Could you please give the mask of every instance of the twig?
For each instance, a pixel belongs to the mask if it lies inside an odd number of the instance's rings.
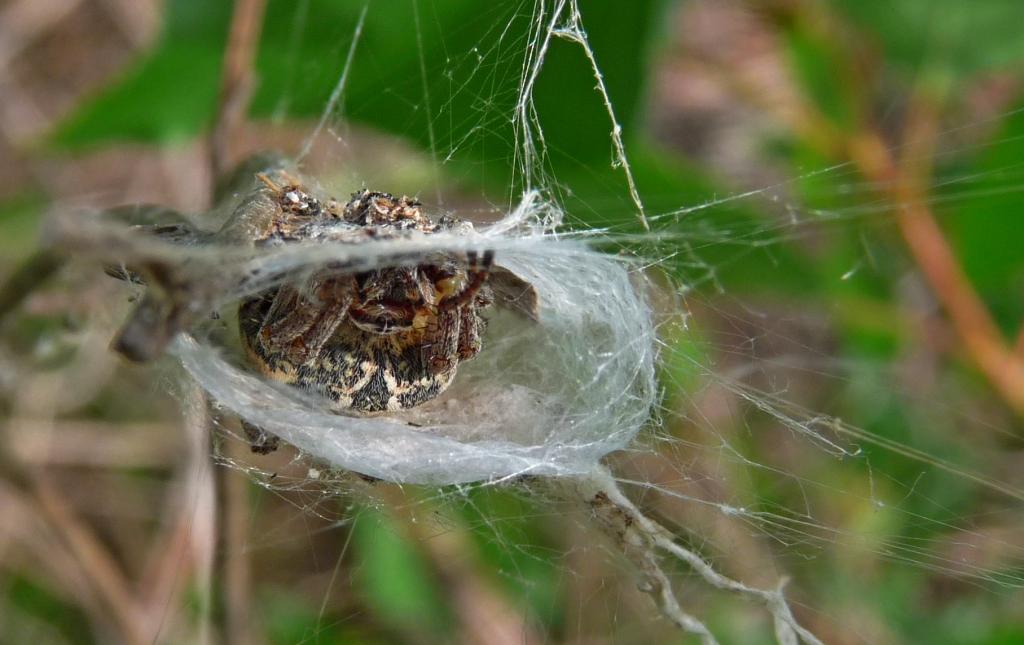
[[[164,515],[178,514],[166,523],[166,528],[149,544],[150,560],[139,580],[139,589],[143,591],[142,597],[150,627],[150,632],[159,643],[169,613],[168,609],[173,607],[189,580],[185,573],[189,568],[195,568],[195,556],[191,548],[193,539],[192,504],[185,503],[192,488],[185,483],[183,494],[176,496],[167,506]]]
[[[151,563],[140,578],[140,589],[145,590],[145,602],[156,640],[160,639],[168,608],[190,580],[187,574],[191,570],[196,588],[201,591],[198,601],[200,626],[191,642],[203,645],[213,642],[209,622],[212,604],[210,597],[213,555],[216,549],[214,529],[215,499],[210,481],[212,477],[208,443],[210,421],[206,401],[200,388],[193,384],[184,394],[185,412],[181,435],[185,438],[187,456],[181,465],[164,513],[166,519],[163,535],[153,542]]]
[[[51,527],[82,572],[85,580],[110,614],[127,643],[146,643],[149,639],[144,627],[144,617],[125,576],[107,549],[96,537],[93,531],[79,520],[66,500],[47,481],[0,449],[0,475],[16,489],[33,500],[42,517]],[[0,445],[6,443],[0,437]]]
[[[250,604],[250,579],[248,555],[244,545],[248,516],[245,480],[212,462],[215,453],[210,436],[210,458],[214,476],[210,479],[216,501],[216,530],[219,536],[219,557],[214,565],[220,573],[220,592],[223,603],[221,638],[224,643],[252,643],[253,631],[249,628]],[[231,146],[245,120],[253,84],[253,65],[259,43],[267,0],[236,0],[225,54],[218,113],[209,137],[211,185],[216,186],[229,171],[232,163]],[[205,402],[205,395],[197,392],[198,398]]]
[[[625,149],[622,137],[622,128],[617,118],[601,71],[582,24],[582,19],[577,0],[569,0],[571,13],[568,26],[556,30],[556,35],[580,46],[589,62],[596,84],[595,88],[601,96],[607,114],[611,122],[612,128],[610,135],[615,153],[613,165],[623,169],[631,198],[635,206],[638,220],[645,232],[650,232],[651,229],[645,211]]]
[[[781,120],[828,155],[839,150],[850,158],[864,176],[873,181],[901,206],[895,215],[902,236],[931,288],[947,313],[968,354],[1007,405],[1019,416],[1024,416],[1024,326],[1020,331],[1015,348],[1005,339],[967,277],[928,205],[927,184],[933,156],[931,152],[937,133],[937,113],[922,93],[918,93],[909,113],[908,128],[904,141],[902,158],[898,161],[879,134],[868,126],[852,134],[831,126],[820,110],[808,101],[802,101],[793,114],[780,113]],[[749,92],[750,98],[769,110],[778,107],[761,101],[759,93]]]
[[[245,119],[253,86],[253,64],[258,47],[266,4],[266,0],[236,0],[224,60],[218,111],[210,137],[210,165],[214,181],[228,171],[232,161],[230,152],[232,143]]]
[[[795,619],[782,591],[785,580],[773,591],[750,586],[721,574],[701,556],[677,543],[672,533],[642,513],[621,491],[608,469],[600,467],[589,476],[578,481],[574,494],[579,495],[590,507],[597,521],[605,532],[616,541],[626,556],[640,568],[645,577],[641,590],[651,595],[665,616],[681,629],[700,637],[705,645],[717,642],[709,630],[700,620],[685,612],[672,591],[669,580],[659,562],[659,555],[666,555],[686,563],[712,587],[739,594],[762,602],[773,616],[777,641],[782,645],[795,645],[801,641],[814,645],[821,645],[821,641]]]
[[[900,205],[895,215],[902,235],[918,266],[947,313],[968,354],[1006,403],[1020,416],[1024,416],[1024,359],[1005,339],[982,300],[975,291],[928,205],[926,187],[930,169],[931,150],[936,134],[936,114],[919,100],[912,112],[911,138],[905,147],[902,164],[898,163],[879,135],[869,132],[850,141],[850,156],[865,175],[886,189]]]
[[[22,303],[26,297],[39,288],[64,265],[64,260],[49,250],[37,250],[10,274],[0,288],[0,322]]]
[[[196,563],[196,588],[200,590],[199,605],[200,625],[195,641],[200,645],[206,645],[216,642],[216,636],[213,632],[214,576],[217,547],[217,525],[219,509],[214,483],[216,466],[212,458],[209,405],[205,393],[197,384],[190,384],[187,401],[186,426],[188,431],[189,459],[188,475],[189,487],[194,495],[194,505],[190,526],[191,547]]]
[[[214,478],[220,495],[218,502],[220,525],[217,530],[220,536],[219,552],[223,590],[223,632],[221,636],[221,643],[244,645],[256,642],[251,623],[251,568],[248,551],[248,526],[250,509],[248,499],[248,479],[246,475],[225,467],[217,467]],[[248,451],[248,447],[237,441],[229,441],[221,447],[226,451],[227,458],[235,460],[243,457],[238,452],[243,449]]]
[[[58,465],[62,466],[104,468],[164,468],[178,452],[178,439],[172,430],[175,426],[165,423],[120,423],[85,420],[62,420],[53,424],[28,417],[18,420],[16,444],[10,448],[14,456],[24,463],[37,467]],[[126,441],[125,436],[146,436],[146,441]],[[60,442],[53,442],[52,435],[60,435]]]
[[[81,0],[21,0],[17,2],[7,3],[0,12],[0,77],[5,76],[10,63],[38,38],[47,33],[52,27],[71,14],[81,4]]]

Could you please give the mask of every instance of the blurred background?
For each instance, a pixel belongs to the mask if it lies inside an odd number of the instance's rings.
[[[562,14],[563,37],[545,38],[554,7],[529,1],[411,0],[388,3],[276,0],[3,0],[0,4],[0,275],[7,280],[0,294],[0,643],[686,643],[637,588],[635,574],[577,507],[541,496],[533,485],[433,491],[373,484],[326,469],[286,447],[267,458],[248,454],[233,420],[208,411],[171,361],[129,366],[107,349],[133,294],[94,263],[71,261],[62,269],[32,257],[46,240],[44,221],[124,204],[155,203],[203,217],[218,170],[254,151],[274,148],[296,156],[309,144],[304,166],[336,197],[363,186],[418,196],[429,210],[485,221],[513,206],[524,188],[541,186],[566,212],[569,226],[637,236],[617,248],[649,258],[662,337],[663,408],[642,444],[609,462],[637,503],[730,576],[768,587],[785,577],[798,619],[827,643],[1024,643],[1024,91],[1024,5],[1017,0],[685,0],[582,0],[578,25]],[[671,570],[685,609],[704,618],[724,643],[773,643],[771,622],[759,606],[707,588],[692,571]],[[643,235],[590,61],[572,35],[581,25],[601,74],[653,233]],[[543,155],[524,172],[522,128],[515,123],[525,65],[542,57],[529,108]]]

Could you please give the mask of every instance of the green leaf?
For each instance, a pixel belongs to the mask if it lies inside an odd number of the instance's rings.
[[[537,500],[530,500],[502,488],[485,486],[469,490],[469,503],[464,506],[462,512],[487,573],[523,611],[531,623],[538,623],[551,632],[561,628],[564,618],[564,590],[560,580],[563,574],[560,561],[560,549],[546,532],[551,526],[536,522],[539,512]]]
[[[15,609],[31,616],[53,628],[55,633],[49,633],[33,625],[30,632],[21,631],[22,636],[60,635],[64,642],[71,644],[84,644],[93,642],[90,636],[90,624],[87,616],[77,607],[67,604],[64,599],[51,593],[48,589],[38,586],[34,581],[14,574],[5,580],[5,604],[10,607],[4,611],[8,615]],[[14,630],[12,625],[6,628],[4,634],[0,636],[0,641],[7,642],[6,638],[12,636],[7,630]],[[15,623],[14,617],[5,617],[5,621]]]
[[[353,528],[353,545],[358,558],[356,575],[357,587],[365,596],[367,602],[381,620],[400,629],[421,631],[427,627],[435,634],[443,633],[446,625],[450,624],[448,608],[439,600],[444,597],[436,586],[427,566],[414,547],[398,532],[399,527],[387,517],[370,510],[363,510]]]
[[[515,201],[523,187],[515,184],[516,126],[513,120],[527,54],[538,52],[544,41],[530,35],[535,26],[533,13],[516,0],[481,5],[474,0],[370,3],[338,110],[340,115],[410,141],[442,162],[448,183],[480,186],[494,201]],[[133,73],[83,108],[59,131],[58,141],[67,146],[90,145],[121,138],[169,142],[199,133],[212,116],[228,11],[208,9],[196,0],[171,0],[167,27],[158,47]],[[548,44],[533,95],[538,129],[546,149],[545,168],[557,183],[560,201],[577,224],[635,231],[639,228],[623,170],[615,166],[611,122],[585,50],[576,42],[554,36]],[[687,165],[674,161],[630,134],[641,112],[648,54],[661,8],[657,0],[625,3],[601,0],[582,3],[582,23],[627,143],[640,191],[653,214],[707,201],[716,194],[713,184]],[[344,68],[363,4],[313,0],[299,7],[287,0],[270,0],[258,57],[258,85],[251,108],[256,116],[320,118]],[[753,248],[706,244],[697,253],[735,276],[749,275],[750,265],[777,267],[780,276],[792,265],[784,249]],[[723,226],[751,230],[769,221],[752,208],[716,207],[671,227],[683,237],[695,221],[705,239],[725,239],[711,230]],[[688,280],[683,263],[676,266]]]
[[[9,270],[19,261],[30,254],[36,245],[40,216],[48,206],[47,200],[42,195],[27,192],[18,194],[0,202],[0,256],[3,260],[0,264],[0,271],[5,272]]]
[[[297,643],[329,643],[336,645],[361,644],[379,642],[360,621],[350,616],[320,615],[318,605],[311,604],[301,595],[294,590],[275,589],[268,593],[261,594],[259,605],[261,612],[261,621],[265,629],[267,641],[275,645],[293,645]]]
[[[806,23],[798,22],[785,32],[785,43],[791,69],[805,92],[829,121],[843,130],[849,131],[856,126],[858,102],[854,90],[855,84],[842,73],[851,69],[844,63],[842,51],[836,48],[835,43],[824,39],[820,33],[811,31]]]
[[[68,150],[95,146],[115,140],[127,140],[164,143],[185,140],[197,134],[207,123],[216,105],[217,89],[230,7],[229,3],[212,3],[201,0],[174,0],[168,3],[164,31],[157,47],[113,85],[85,103],[53,132],[50,144]]]
[[[1024,41],[1021,37],[1021,27],[1024,23],[1024,4],[1018,0],[889,0],[884,2],[859,0],[832,0],[836,6],[862,28],[875,35],[885,50],[885,61],[903,66],[907,71],[962,75],[1003,68],[1016,69],[1024,52]]]
[[[956,250],[957,256],[974,286],[997,317],[1007,334],[1015,334],[1024,320],[1024,226],[1021,221],[1024,210],[1024,193],[1020,186],[1021,161],[1024,157],[1024,108],[1011,113],[1001,129],[996,132],[987,145],[982,146],[973,163],[953,169],[951,180],[943,180],[941,174],[933,195],[937,210]]]
[[[427,148],[433,139],[437,154],[465,162],[471,175],[490,165],[501,166],[506,176],[515,150],[511,117],[518,95],[524,56],[537,42],[530,39],[532,16],[518,0],[490,3],[484,7],[474,0],[371,3],[343,97],[345,116],[400,136]],[[171,0],[164,34],[155,50],[130,73],[80,109],[57,131],[55,142],[69,148],[119,139],[166,141],[197,134],[210,120],[215,104],[220,65],[230,13],[225,3],[206,3],[201,0]],[[258,88],[252,104],[254,114],[303,117],[320,116],[341,74],[363,4],[312,0],[305,9],[290,0],[269,1],[257,63]],[[608,120],[595,89],[593,74],[581,48],[557,39],[545,62],[537,93],[538,109],[550,113],[555,144],[569,146],[577,157],[609,159]],[[636,115],[644,82],[645,54],[657,3],[652,0],[625,3],[603,0],[586,4],[583,20],[620,120],[627,123]]]

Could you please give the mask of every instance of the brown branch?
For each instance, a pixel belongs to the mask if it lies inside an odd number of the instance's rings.
[[[5,76],[10,63],[29,47],[32,43],[49,32],[54,26],[74,12],[81,3],[81,0],[22,0],[6,3],[0,13],[0,77]]]
[[[4,320],[10,314],[30,295],[45,284],[63,265],[65,260],[52,251],[48,250],[36,250],[27,258],[8,276],[0,287],[0,321]]]
[[[210,165],[215,183],[230,167],[233,161],[231,157],[231,145],[245,119],[253,86],[253,64],[258,47],[266,4],[266,0],[236,0],[224,60],[218,111],[210,137]]]
[[[902,156],[898,161],[879,134],[867,124],[851,135],[832,127],[822,113],[809,101],[800,101],[797,109],[787,113],[762,100],[757,92],[747,92],[748,99],[776,112],[782,121],[825,154],[833,154],[837,148],[851,159],[863,175],[874,182],[898,204],[896,219],[902,235],[916,263],[946,312],[968,355],[1006,403],[1017,414],[1024,417],[1024,327],[1020,330],[1016,348],[1006,340],[970,282],[929,207],[927,187],[934,157],[933,148],[938,132],[938,117],[935,98],[920,90],[914,97],[908,115]],[[740,86],[748,85],[741,79],[736,80]]]
[[[896,215],[897,225],[916,263],[949,317],[969,356],[1007,404],[1020,416],[1024,416],[1024,359],[1006,340],[968,278],[928,205],[927,184],[929,180],[933,146],[937,131],[937,114],[925,98],[919,97],[910,112],[903,158],[898,162],[880,136],[874,133],[862,134],[852,139],[849,147],[850,155],[865,176],[875,181],[895,199],[899,206]]]
[[[209,483],[213,476],[208,442],[210,422],[207,404],[200,388],[193,384],[183,398],[186,412],[181,434],[185,438],[186,456],[178,470],[177,484],[171,487],[171,495],[165,510],[165,528],[159,540],[154,540],[150,552],[149,565],[144,569],[139,588],[145,592],[145,602],[156,638],[159,642],[168,606],[178,598],[187,584],[193,584],[200,590],[197,632],[187,640],[201,645],[213,642],[210,626],[211,563],[215,551],[213,517],[216,503]]]
[[[220,594],[223,607],[220,638],[226,643],[253,643],[254,631],[249,627],[250,607],[250,565],[245,547],[248,517],[246,482],[237,474],[213,463],[214,475],[211,479],[216,499],[217,527],[220,549],[215,565],[220,575]],[[253,66],[259,43],[267,0],[235,0],[234,9],[224,58],[218,111],[209,139],[211,185],[216,187],[234,163],[231,149],[245,120],[254,82]],[[210,459],[215,454],[211,444]]]
[[[61,541],[64,547],[81,571],[84,579],[109,613],[127,643],[145,643],[151,640],[145,630],[144,616],[132,590],[122,571],[108,550],[97,538],[94,532],[77,517],[69,504],[58,491],[39,475],[0,449],[0,475],[15,488],[34,502],[35,508]]]
[[[223,609],[223,632],[221,636],[221,643],[244,645],[257,642],[257,631],[252,624],[251,597],[251,564],[248,551],[248,539],[250,512],[248,484],[249,480],[247,475],[224,466],[215,466],[217,470],[214,478],[220,494],[218,501],[218,530],[220,537],[219,551]],[[239,441],[228,441],[222,447],[228,458],[234,460],[244,459],[249,450],[247,445]]]
[[[980,369],[1004,399],[1019,415],[1024,416],[1024,361],[1006,342],[982,301],[973,288],[929,209],[913,195],[908,195],[904,212],[899,215],[898,221],[902,234],[917,262],[936,295],[942,303],[966,349]]]

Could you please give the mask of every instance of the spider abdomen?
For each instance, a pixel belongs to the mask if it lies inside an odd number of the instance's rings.
[[[474,357],[479,348],[478,328],[483,326],[483,320],[475,310],[457,315],[442,313],[425,328],[382,335],[362,329],[350,320],[343,322],[316,355],[303,362],[298,362],[286,352],[276,351],[260,337],[261,323],[276,294],[272,292],[260,298],[249,300],[242,305],[239,315],[242,340],[250,359],[266,376],[323,396],[331,401],[334,410],[365,414],[408,409],[435,398],[449,386],[455,376],[459,362]]]

